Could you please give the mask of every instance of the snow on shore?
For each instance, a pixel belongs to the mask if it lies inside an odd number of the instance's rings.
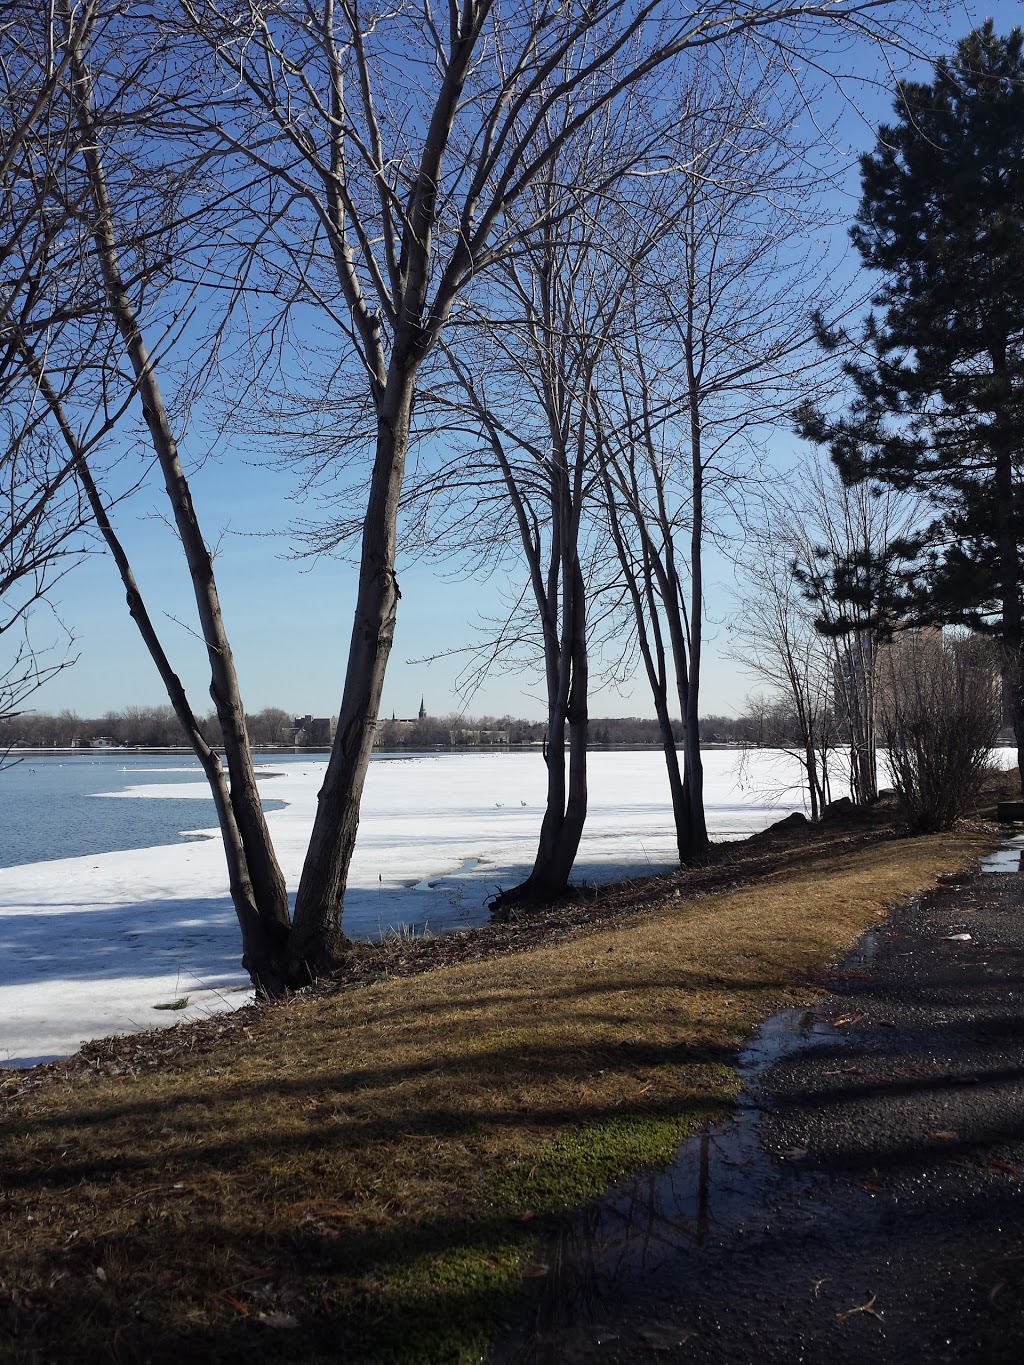
[[[211,838],[189,843],[35,863],[0,870],[0,1065],[25,1065],[74,1052],[85,1039],[155,1027],[237,1006],[252,997],[241,965],[239,936],[216,830]],[[545,768],[539,752],[444,754],[376,760],[371,767],[346,905],[345,929],[352,937],[374,937],[402,925],[437,932],[485,921],[487,897],[523,878],[531,863],[543,808]],[[647,751],[590,755],[590,814],[574,877],[579,881],[602,881],[672,866],[674,843],[667,782],[660,754]],[[709,828],[714,838],[741,837],[800,807],[792,762],[781,755],[757,754],[740,777],[735,752],[711,751],[705,757]],[[266,761],[261,782],[263,797],[288,802],[267,817],[290,889],[296,887],[325,763]],[[208,796],[205,782],[131,788],[108,799]],[[160,1009],[188,998],[182,1009]]]

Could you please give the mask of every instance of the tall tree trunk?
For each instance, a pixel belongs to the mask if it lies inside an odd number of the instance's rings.
[[[676,839],[677,855],[681,866],[689,866],[692,856],[690,837],[690,806],[688,794],[685,789],[671,717],[667,703],[667,694],[654,696],[659,736],[667,771]]]
[[[1012,390],[1005,354],[1000,354],[994,367],[996,380],[1008,399],[1001,406],[994,423],[996,515],[996,530],[1001,583],[1003,670],[1004,688],[1009,699],[1017,751],[1017,764],[1021,787],[1024,793],[1024,624],[1021,607],[1021,567],[1014,482],[1014,461],[1019,444],[1011,423],[1009,398]]]
[[[623,535],[606,454],[602,461],[602,482],[612,536],[633,606],[638,640],[654,703],[670,790],[678,857],[681,865],[687,865],[690,855],[690,819],[688,795],[685,791],[668,704],[667,662],[653,578],[653,550],[640,510],[639,496],[634,482],[629,500],[641,541],[643,593],[637,580],[641,572],[630,553]]]
[[[688,290],[688,318],[685,341],[690,430],[692,515],[690,545],[689,670],[685,701],[681,697],[685,781],[688,797],[691,858],[703,856],[709,844],[704,803],[703,766],[699,733],[699,701],[701,674],[703,618],[703,584],[702,569],[704,501],[703,433],[701,411],[701,383],[696,367],[694,349],[693,289]]]
[[[494,910],[521,903],[549,901],[566,893],[584,828],[588,809],[587,748],[589,726],[588,703],[588,666],[585,611],[585,585],[578,560],[574,554],[563,609],[568,617],[568,629],[564,632],[556,674],[557,685],[551,695],[545,753],[548,772],[547,799],[534,866],[526,881],[493,899]]]
[[[878,792],[875,705],[875,651],[872,631],[863,627],[835,642],[834,663],[836,678],[834,689],[845,711],[849,732],[850,764],[850,793],[855,804],[866,805],[876,801]]]
[[[821,813],[816,751],[812,742],[808,738],[804,748],[804,764],[807,775],[808,788],[811,810],[811,822],[818,822]]]
[[[278,949],[291,928],[286,886],[274,852],[257,787],[239,686],[221,610],[211,556],[200,528],[157,377],[132,302],[122,280],[113,215],[92,108],[91,80],[80,49],[73,52],[72,65],[78,120],[84,136],[83,155],[96,211],[92,230],[108,305],[133,371],[150,437],[164,480],[175,523],[189,570],[211,674],[210,693],[220,722],[230,781],[229,799],[258,915],[264,925],[264,939]],[[270,962],[249,967],[262,979],[272,979],[276,970]]]
[[[572,676],[568,710],[569,748],[569,786],[560,852],[560,860],[554,871],[554,880],[562,891],[567,886],[578,851],[586,820],[588,805],[587,759],[589,720],[588,704],[589,674],[586,631],[585,586],[578,558],[573,556],[573,623],[571,652]]]
[[[395,571],[398,508],[408,446],[414,379],[413,367],[394,366],[378,415],[376,453],[364,523],[356,604],[339,721],[298,889],[290,949],[291,979],[299,985],[343,962],[348,943],[342,929],[344,895],[358,827],[360,803],[373,748],[386,668],[392,647],[400,594]]]
[[[686,625],[679,605],[682,588],[675,571],[674,559],[670,558],[664,581],[664,603],[676,681],[676,688],[683,730],[682,742],[683,756],[683,782],[686,817],[686,852],[683,862],[688,866],[699,862],[707,848],[708,842],[703,802],[703,770],[699,744],[699,729],[696,719],[697,697],[692,691],[690,682]]]
[[[84,453],[59,398],[34,354],[26,350],[26,361],[60,429],[73,460],[75,476],[84,491],[94,519],[116,565],[126,593],[128,609],[157,668],[174,711],[202,767],[214,798],[229,877],[229,890],[241,930],[244,964],[259,995],[270,998],[280,996],[285,988],[285,945],[288,933],[274,921],[261,916],[249,874],[243,844],[220,759],[205,738],[184,689],[165,652],[140,591],[129,559],[112,525]]]

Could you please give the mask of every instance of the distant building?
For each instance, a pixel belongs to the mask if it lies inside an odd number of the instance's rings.
[[[946,633],[941,625],[924,625],[903,629],[878,645],[880,673],[876,696],[879,721],[883,729],[891,716],[900,693],[916,675],[926,678],[939,667],[944,649],[970,649],[966,662],[971,691],[990,694],[1002,723],[998,738],[1004,738],[1012,718],[1012,693],[1000,667],[998,650],[990,638],[971,633]]]
[[[385,724],[405,729],[413,728],[428,718],[423,697],[422,696],[417,718],[398,718],[393,711],[390,721],[377,719],[376,726],[378,732]]]
[[[89,747],[94,748],[119,748],[123,747],[119,741],[112,737],[106,736],[99,736],[87,740]]]
[[[453,747],[500,746],[509,744],[509,732],[505,730],[458,729],[449,732],[449,742]]]
[[[332,744],[336,730],[337,717],[315,717],[306,714],[305,716],[293,718],[291,742],[295,747],[328,747]]]

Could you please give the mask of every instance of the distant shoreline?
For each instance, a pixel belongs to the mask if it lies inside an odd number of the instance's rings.
[[[50,747],[17,745],[7,751],[7,759],[16,761],[20,756],[79,758],[103,756],[171,756],[196,757],[189,746],[150,747],[146,746]],[[373,757],[418,757],[449,753],[468,754],[475,753],[484,754],[542,752],[542,743],[532,741],[521,744],[495,745],[438,745],[421,747],[389,746],[373,749]],[[328,759],[331,751],[325,748],[307,748],[291,746],[253,746],[252,751],[256,756],[291,756]],[[779,744],[757,744],[738,742],[708,742],[700,746],[701,752],[733,751],[738,753],[780,750]],[[661,744],[638,742],[588,744],[588,752],[643,752],[660,750]],[[997,740],[992,749],[1014,748],[1013,742]],[[843,751],[843,746],[837,746],[837,751]]]
[[[67,746],[63,747],[14,745],[7,752],[10,757],[27,756],[84,757],[130,755],[163,755],[196,757],[189,746]],[[521,744],[482,745],[382,746],[373,750],[374,756],[429,755],[440,753],[465,753],[542,752],[541,741],[529,741]],[[329,758],[330,750],[322,747],[282,746],[262,746],[254,745],[251,752],[263,756],[296,756]],[[662,749],[660,743],[636,741],[620,743],[589,743],[588,751],[612,752],[655,751]],[[757,745],[738,742],[708,742],[700,746],[702,752],[755,749],[778,749],[778,745]]]

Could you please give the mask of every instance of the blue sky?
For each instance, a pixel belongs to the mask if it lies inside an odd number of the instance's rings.
[[[354,569],[339,560],[298,561],[293,557],[287,527],[303,510],[291,500],[291,476],[252,464],[227,450],[194,474],[194,497],[209,540],[219,544],[217,567],[223,602],[248,710],[276,704],[296,713],[334,714],[338,711],[354,598]],[[61,583],[54,604],[73,635],[77,662],[35,694],[35,709],[53,711],[69,708],[89,716],[125,706],[164,703],[158,678],[128,616],[119,581],[110,559],[100,549]],[[454,687],[464,659],[461,655],[422,665],[409,661],[462,647],[473,637],[469,625],[493,603],[495,585],[399,563],[401,601],[396,639],[384,693],[383,714],[414,715],[422,696],[433,715],[462,708]],[[163,522],[158,488],[145,489],[117,510],[117,525],[132,554],[154,618],[164,624],[168,651],[200,710],[207,710],[202,646],[182,623],[193,620],[179,556]],[[703,712],[739,712],[754,684],[729,658],[726,623],[734,609],[732,574],[728,562],[712,557],[708,574],[708,640],[703,679]],[[873,52],[845,54],[878,84],[859,86],[855,105],[842,105],[833,93],[816,111],[825,123],[839,117],[839,134],[850,154],[846,218],[856,204],[855,155],[871,146],[875,126],[890,115],[890,80]],[[542,716],[542,693],[535,678],[504,671],[491,678],[469,704],[469,712]],[[1020,19],[1017,4],[949,7],[935,51],[944,51],[989,13],[1001,32]],[[652,714],[645,683],[638,677],[630,688],[595,692],[591,715]],[[781,468],[790,460],[796,442],[782,432],[773,443],[771,459]],[[837,256],[845,252],[845,227],[827,230]],[[52,633],[40,617],[38,641]],[[928,68],[920,63],[913,73],[927,79]]]

